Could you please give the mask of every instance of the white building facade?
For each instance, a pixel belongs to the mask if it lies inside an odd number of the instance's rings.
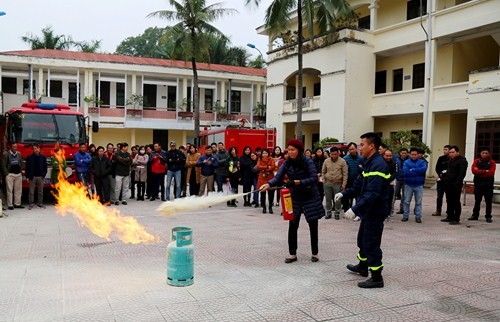
[[[43,102],[66,104],[88,116],[90,122],[97,121],[100,127],[99,132],[91,134],[90,142],[100,146],[109,143],[126,142],[130,145],[163,142],[163,147],[173,140],[181,144],[193,141],[194,132],[193,109],[192,71],[190,63],[169,60],[42,49],[6,52],[0,53],[0,88],[2,92],[2,113],[25,102],[30,98],[39,99]],[[259,127],[265,124],[264,116],[254,115],[254,107],[264,102],[266,75],[266,70],[241,67],[199,63],[198,68],[199,79],[200,117],[202,128],[244,121],[246,126]],[[143,98],[142,104],[134,104],[133,97]]]
[[[278,142],[282,144],[295,135],[296,111],[296,98],[301,93],[303,97],[303,131],[306,147],[312,147],[313,143],[325,137],[332,137],[345,142],[358,142],[360,134],[369,131],[379,132],[384,139],[401,130],[408,130],[421,135],[433,152],[430,159],[432,169],[445,144],[458,145],[471,164],[481,147],[489,146],[496,161],[500,163],[500,46],[500,2],[495,0],[424,0],[420,18],[420,0],[353,0],[349,3],[359,17],[357,28],[340,29],[336,38],[320,37],[305,43],[304,65],[304,84],[302,90],[296,87],[297,65],[296,46],[288,44],[281,38],[269,38],[269,60],[267,86],[268,123],[278,129]],[[296,19],[292,16],[291,30],[296,29]],[[267,34],[262,26],[257,32]],[[500,172],[495,179],[500,181]]]

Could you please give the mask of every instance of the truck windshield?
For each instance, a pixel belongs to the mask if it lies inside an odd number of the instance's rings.
[[[18,113],[11,114],[11,134],[10,141],[18,143],[56,143],[57,141],[68,144],[83,143],[85,140],[85,130],[83,117],[78,115],[45,114],[29,113]]]

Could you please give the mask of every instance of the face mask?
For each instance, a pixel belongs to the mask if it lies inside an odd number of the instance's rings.
[[[140,154],[145,154],[145,150],[140,150]]]

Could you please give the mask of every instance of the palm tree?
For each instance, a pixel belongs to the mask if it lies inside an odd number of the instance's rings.
[[[224,37],[223,33],[211,24],[213,22],[227,14],[236,13],[237,11],[233,9],[222,8],[220,3],[216,3],[211,5],[207,5],[205,0],[185,0],[179,1],[173,0],[169,0],[169,4],[176,10],[164,10],[153,12],[147,16],[152,17],[165,19],[169,21],[179,21],[173,26],[167,28],[166,36],[172,35],[175,43],[175,48],[182,48],[186,58],[191,60],[193,75],[193,79],[194,103],[193,101],[194,112],[195,144],[198,143],[200,128],[200,118],[198,84],[198,75],[196,63],[200,55],[207,57],[209,48],[207,39],[209,34],[219,35],[220,37]]]
[[[41,37],[31,34],[21,37],[22,41],[30,45],[32,50],[41,49],[49,49],[66,50],[73,46],[74,42],[70,36],[60,35],[56,35],[50,25],[42,29],[42,35]]]
[[[298,25],[297,36],[298,77],[297,83],[299,91],[297,99],[297,114],[296,137],[302,139],[302,107],[303,102],[302,97],[303,75],[303,17],[305,15],[309,39],[314,37],[314,26],[317,26],[318,30],[317,34],[322,34],[326,32],[335,30],[335,22],[337,18],[347,19],[353,17],[353,13],[347,0],[273,0],[266,10],[265,21],[265,27],[270,32],[270,36],[275,36],[285,31],[289,28],[291,22],[290,13],[295,9],[297,13],[297,21]],[[245,0],[247,5],[259,5],[260,0]]]
[[[90,42],[84,41],[76,43],[74,44],[78,47],[79,47],[81,52],[92,53],[97,53],[101,46],[101,40],[91,40]]]

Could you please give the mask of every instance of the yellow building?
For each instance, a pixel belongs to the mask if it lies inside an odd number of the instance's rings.
[[[304,88],[299,90],[296,85],[297,67],[296,45],[287,43],[286,37],[269,37],[269,60],[267,86],[268,123],[277,128],[281,144],[294,135],[296,119],[296,98],[301,92],[304,98],[303,117],[305,144],[309,147],[320,138],[333,137],[343,141],[359,142],[359,135],[368,131],[379,132],[384,139],[401,130],[408,130],[422,135],[424,142],[432,148],[431,169],[445,144],[457,145],[470,163],[478,154],[478,148],[486,146],[491,147],[495,161],[500,162],[500,73],[499,65],[500,23],[500,2],[496,0],[423,0],[422,16],[420,16],[420,0],[353,0],[349,3],[359,17],[357,28],[344,28],[338,32],[338,38],[320,37],[305,43],[304,65]],[[296,14],[292,13],[292,30],[296,28]],[[257,32],[266,35],[266,29],[260,26]],[[500,172],[495,179],[500,180]]]
[[[112,55],[41,49],[37,50],[12,51],[0,53],[0,88],[2,92],[2,114],[13,107],[19,106],[30,98],[40,99],[44,102],[66,104],[88,116],[90,122],[95,121],[99,122],[99,133],[91,133],[90,142],[100,146],[109,143],[127,142],[131,145],[159,142],[166,148],[169,141],[176,141],[178,145],[193,141],[194,129],[192,105],[193,97],[191,64],[181,61]],[[252,114],[257,104],[262,103],[265,92],[265,70],[242,67],[198,63],[201,127],[224,125],[244,119],[254,126],[264,125],[263,117]],[[135,97],[143,99],[142,105],[130,99]]]

